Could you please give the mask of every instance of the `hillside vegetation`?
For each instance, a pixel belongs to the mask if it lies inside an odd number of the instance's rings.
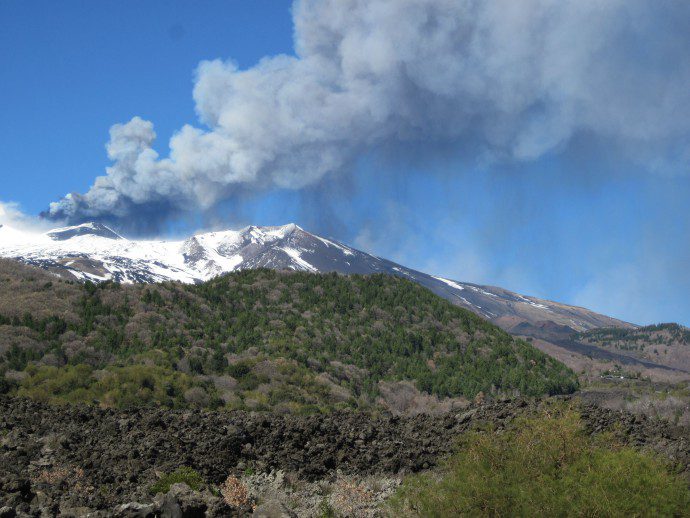
[[[674,343],[690,346],[690,329],[675,323],[665,323],[633,328],[603,328],[591,330],[577,335],[578,338],[584,341],[598,344],[603,346],[607,345],[624,350],[643,350],[646,346],[663,345],[670,345]]]
[[[690,372],[690,329],[674,323],[667,323],[628,329],[618,328],[604,328],[592,330],[576,335],[576,339],[584,343],[597,346],[617,353]]]
[[[411,380],[418,389],[442,397],[474,397],[480,393],[558,394],[572,392],[578,386],[574,374],[566,367],[466,310],[457,307],[409,281],[385,275],[353,276],[251,270],[230,274],[199,285],[168,283],[153,285],[85,284],[71,283],[11,261],[0,262],[0,391],[58,402],[95,402],[103,406],[124,407],[152,404],[174,407],[194,406],[263,409],[306,412],[335,408],[368,406],[376,401],[380,381]]]

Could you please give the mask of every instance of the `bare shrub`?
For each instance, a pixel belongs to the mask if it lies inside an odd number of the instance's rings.
[[[364,484],[351,480],[343,478],[339,478],[335,483],[330,499],[331,507],[340,515],[356,518],[365,517],[369,516],[376,499],[376,495]]]
[[[57,468],[43,470],[37,475],[32,479],[36,483],[41,483],[51,485],[57,485],[61,483],[67,479],[71,474],[72,470],[66,467],[55,467]]]
[[[184,399],[190,404],[203,407],[209,404],[210,398],[206,391],[202,388],[197,386],[198,387],[193,387],[185,391],[184,395]]]
[[[31,478],[34,484],[43,484],[51,486],[66,486],[77,492],[88,491],[92,491],[93,487],[87,484],[84,479],[85,474],[83,469],[79,467],[63,466],[56,466],[50,469],[46,469],[42,470]]]
[[[244,508],[249,506],[253,507],[247,486],[244,484],[237,478],[231,475],[226,480],[221,486],[220,491],[226,504],[232,507],[240,508]]]

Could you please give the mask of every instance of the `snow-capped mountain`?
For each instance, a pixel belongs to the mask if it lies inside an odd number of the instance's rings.
[[[452,280],[426,274],[360,251],[333,240],[312,234],[293,224],[273,227],[250,226],[237,231],[232,230],[198,234],[181,241],[143,240],[129,240],[100,223],[87,223],[77,226],[55,229],[45,233],[31,233],[0,225],[0,257],[11,258],[80,280],[104,281],[110,279],[125,283],[140,282],[178,281],[186,283],[201,282],[227,272],[251,268],[291,269],[312,272],[337,272],[345,274],[361,274],[382,273],[405,277],[426,287],[435,293],[488,319],[509,330],[517,326],[535,326],[548,322],[579,331],[600,327],[627,326],[624,322],[581,308],[521,295],[499,288]]]

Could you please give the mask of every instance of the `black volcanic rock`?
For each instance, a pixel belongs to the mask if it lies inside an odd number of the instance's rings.
[[[456,446],[458,437],[467,430],[488,425],[498,430],[505,429],[516,417],[536,412],[540,402],[518,399],[475,405],[462,412],[437,415],[397,416],[347,412],[301,416],[238,412],[222,413],[195,410],[177,411],[154,408],[120,411],[88,407],[56,407],[20,398],[0,397],[0,503],[20,512],[53,514],[63,508],[83,508],[118,511],[97,516],[111,516],[127,510],[148,512],[163,505],[185,507],[222,505],[205,491],[192,498],[180,487],[162,501],[154,499],[147,489],[158,479],[156,473],[169,472],[182,465],[197,470],[206,482],[219,485],[230,474],[240,476],[247,465],[259,472],[281,470],[305,481],[332,480],[338,472],[359,476],[392,474],[420,471],[434,466]],[[621,442],[655,451],[673,460],[680,472],[690,473],[690,443],[687,429],[644,417],[609,410],[586,404],[578,404],[589,433],[595,434],[611,431]]]

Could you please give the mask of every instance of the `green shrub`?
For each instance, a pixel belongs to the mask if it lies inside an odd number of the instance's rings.
[[[173,472],[162,476],[156,483],[151,486],[150,490],[151,494],[166,493],[170,490],[171,486],[177,483],[184,483],[190,487],[193,491],[198,491],[204,483],[204,481],[199,473],[193,469],[188,467],[180,467]]]
[[[522,420],[509,431],[502,433],[473,432],[466,436],[457,452],[447,461],[440,473],[416,475],[406,480],[390,503],[393,516],[423,516],[427,517],[466,516],[690,516],[690,494],[685,481],[669,472],[664,463],[649,455],[615,444],[611,436],[601,436],[596,440],[584,432],[583,424],[576,413],[567,409],[552,409],[535,418]]]
[[[251,373],[252,367],[250,363],[246,362],[237,362],[239,363],[232,364],[228,366],[227,371],[231,376],[239,380],[243,379],[246,376]]]
[[[11,381],[7,379],[4,377],[4,373],[0,372],[0,394],[6,394],[10,392],[14,387],[15,384]]]
[[[25,369],[29,375],[20,384],[18,395],[31,397],[38,400],[56,403],[69,403],[90,402],[96,397],[92,389],[96,380],[92,375],[94,370],[88,365],[77,365],[60,368],[49,366],[32,367]]]
[[[115,408],[126,408],[161,405],[171,408],[188,406],[183,396],[186,390],[199,385],[199,381],[185,374],[158,366],[144,365],[111,366],[97,373],[89,365],[68,365],[60,368],[45,366],[27,368],[28,376],[20,384],[18,395],[55,403],[87,403],[98,402],[101,406]],[[214,391],[210,397],[216,396]]]

